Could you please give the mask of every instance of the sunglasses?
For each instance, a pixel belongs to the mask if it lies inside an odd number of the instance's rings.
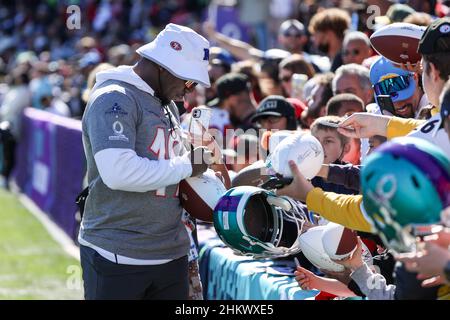
[[[282,116],[266,116],[268,117],[263,117],[258,120],[257,123],[260,126],[264,125],[264,123],[275,124],[279,122],[282,118]]]
[[[392,78],[387,79],[379,82],[372,86],[377,96],[380,95],[390,95],[408,88],[410,84],[410,79],[411,75],[407,75],[405,76],[400,76]]]
[[[199,84],[193,81],[189,80],[185,82],[185,89],[189,91],[193,90],[193,89]]]

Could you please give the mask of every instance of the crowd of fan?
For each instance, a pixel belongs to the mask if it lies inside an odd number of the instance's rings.
[[[133,65],[139,58],[134,49],[151,40],[169,22],[186,25],[204,35],[211,43],[209,71],[211,89],[199,85],[186,96],[181,109],[183,125],[188,126],[191,109],[204,104],[212,110],[210,126],[225,136],[223,147],[225,155],[239,161],[229,161],[231,177],[261,159],[250,151],[260,147],[268,149],[268,142],[256,134],[243,134],[232,138],[226,137],[227,129],[257,130],[309,130],[322,144],[325,155],[324,164],[359,165],[366,155],[387,139],[381,136],[374,136],[369,139],[347,138],[329,123],[339,124],[345,117],[357,112],[382,113],[374,98],[374,87],[385,77],[393,74],[411,79],[393,98],[395,116],[405,118],[428,119],[439,112],[428,100],[423,90],[420,77],[406,66],[395,65],[374,53],[368,37],[377,28],[395,22],[407,22],[424,26],[430,25],[434,18],[448,15],[450,11],[444,1],[408,1],[408,5],[386,1],[341,1],[337,0],[317,1],[280,0],[264,1],[119,1],[78,1],[82,14],[81,29],[71,31],[66,25],[68,15],[66,9],[73,1],[47,1],[29,2],[25,1],[2,1],[0,6],[0,122],[6,121],[14,138],[20,142],[20,121],[23,110],[27,107],[42,109],[61,116],[81,119],[97,72],[121,65]],[[212,21],[202,22],[204,13],[214,5],[236,5],[241,21],[249,26],[251,41],[247,43],[218,32]],[[359,187],[343,187],[326,181],[329,172],[322,172],[311,182],[324,190],[345,194],[358,194]],[[386,14],[375,18],[372,26],[366,8],[374,3]]]

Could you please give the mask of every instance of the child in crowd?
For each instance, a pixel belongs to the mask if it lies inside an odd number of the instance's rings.
[[[362,239],[358,236],[358,245],[350,257],[344,260],[332,260],[335,262],[344,266],[346,270],[350,270],[350,277],[356,284],[358,288],[361,292],[356,294],[345,284],[335,279],[325,278],[317,275],[301,267],[297,267],[295,272],[296,280],[303,289],[315,289],[322,290],[340,297],[366,296],[370,300],[392,300],[395,292],[395,285],[387,284],[386,278],[381,274],[373,271],[375,269],[367,264],[363,259]]]
[[[313,122],[311,126],[311,134],[319,140],[324,150],[324,165],[332,164],[345,165],[346,163],[342,160],[349,151],[350,149],[350,140],[338,132],[336,126],[341,122],[341,118],[334,116],[328,116],[324,117],[320,117]],[[347,188],[345,186],[328,182],[322,177],[314,177],[311,182],[314,186],[322,188],[325,191],[338,192],[344,194],[357,194],[358,190]]]

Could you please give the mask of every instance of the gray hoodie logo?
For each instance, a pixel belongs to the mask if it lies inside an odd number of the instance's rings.
[[[121,122],[119,121],[115,121],[113,124],[112,129],[113,127],[114,134],[113,136],[109,136],[109,140],[112,141],[116,141],[121,140],[119,141],[124,141],[128,142],[129,141],[128,137],[127,137],[123,134],[124,128]]]

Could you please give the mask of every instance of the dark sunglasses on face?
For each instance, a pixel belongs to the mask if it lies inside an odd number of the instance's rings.
[[[410,79],[411,75],[407,75],[405,76],[400,76],[392,78],[387,79],[379,82],[374,85],[372,85],[376,95],[390,95],[408,88],[410,84]]]
[[[199,84],[193,81],[189,80],[185,82],[185,89],[189,91],[194,89],[194,88]]]
[[[352,50],[345,50],[343,53],[344,56],[347,56],[351,54],[352,56],[356,56],[360,54],[360,50],[358,49],[354,49]]]

